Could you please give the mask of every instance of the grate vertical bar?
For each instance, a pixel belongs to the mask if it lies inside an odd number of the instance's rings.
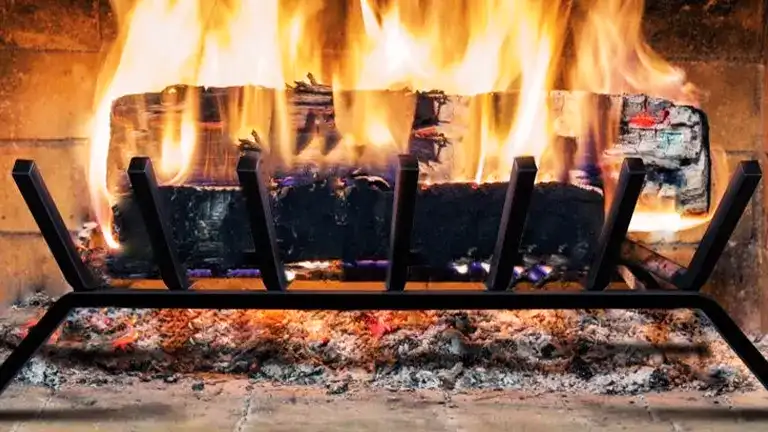
[[[15,162],[12,172],[12,176],[60,269],[67,283],[76,291],[88,291],[98,288],[100,284],[83,262],[78,253],[72,238],[35,162],[31,160],[24,160],[20,159]]]
[[[134,195],[141,212],[149,237],[157,265],[158,265],[163,281],[170,290],[186,290],[189,286],[186,271],[180,262],[165,215],[158,185],[151,160],[147,157],[133,157],[130,162],[128,172]]]
[[[681,289],[695,291],[700,290],[710,276],[717,262],[726,246],[761,179],[762,173],[758,161],[753,160],[740,162],[730,181],[725,193],[719,204],[703,237],[685,273],[671,281]]]
[[[486,289],[493,291],[502,291],[507,289],[513,282],[514,267],[517,263],[519,256],[519,246],[523,233],[529,206],[533,192],[535,179],[537,174],[537,166],[533,157],[518,157],[515,158],[508,185],[498,233],[488,277],[486,281]]]
[[[400,291],[404,290],[408,274],[408,267],[417,193],[418,191],[419,168],[417,159],[411,155],[400,155],[394,194],[393,212],[390,237],[389,260],[386,281],[386,290],[391,291]]]
[[[646,172],[642,159],[638,158],[628,158],[623,161],[619,179],[610,210],[603,226],[592,263],[587,276],[585,286],[586,290],[604,290],[609,283],[618,263],[621,246],[625,238],[638,199],[643,188]]]
[[[272,291],[284,291],[287,285],[284,271],[277,246],[276,236],[269,197],[269,192],[266,187],[266,180],[267,176],[263,173],[261,157],[254,152],[248,152],[240,158],[237,167],[237,173],[249,214],[252,237],[256,253],[257,261],[266,289]]]

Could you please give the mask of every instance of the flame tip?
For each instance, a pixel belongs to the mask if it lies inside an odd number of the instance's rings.
[[[176,104],[163,99],[162,125],[146,125],[154,120],[141,119],[137,128],[157,132],[158,175],[162,184],[184,184],[197,168],[193,164],[201,135],[199,106],[195,92],[186,89],[253,85],[263,89],[245,93],[230,104],[237,109],[223,123],[234,143],[253,130],[270,137],[263,149],[285,165],[304,161],[377,167],[389,160],[385,155],[404,152],[408,147],[414,96],[355,94],[349,103],[339,103],[342,91],[410,89],[415,92],[439,89],[445,100],[435,104],[439,127],[445,140],[463,143],[452,148],[451,179],[473,179],[475,185],[507,178],[517,155],[532,155],[542,177],[560,178],[570,162],[561,155],[552,155],[551,145],[560,132],[580,136],[588,133],[600,111],[587,104],[564,120],[556,118],[544,93],[554,88],[558,76],[563,74],[568,88],[597,94],[645,93],[696,106],[701,95],[686,79],[684,71],[660,58],[644,40],[641,26],[644,2],[635,0],[593,0],[575,14],[571,2],[504,1],[492,0],[443,7],[423,2],[390,2],[354,1],[343,13],[320,2],[298,2],[291,6],[277,0],[235,0],[217,3],[215,8],[204,7],[208,2],[165,0],[137,0],[133,8],[118,7],[119,38],[101,73],[92,126],[88,177],[92,206],[109,248],[120,248],[111,233],[112,186],[116,181],[110,163],[112,104],[124,95],[161,91]],[[334,105],[306,116],[312,136],[305,150],[295,156],[294,109],[286,92],[286,82],[307,82],[315,89],[330,82],[331,88],[310,96],[319,98],[334,94]],[[575,60],[565,65],[559,60],[566,38],[574,38]],[[324,143],[325,128],[336,128],[341,136],[339,145],[329,152]],[[144,138],[126,137],[126,153],[146,145]],[[515,91],[515,100],[501,103],[487,93]],[[344,46],[340,58],[326,56],[326,42]],[[345,40],[336,40],[327,29],[346,27]],[[511,124],[499,125],[498,117],[511,118]],[[445,94],[469,96],[449,99]],[[280,89],[272,95],[264,89]]]

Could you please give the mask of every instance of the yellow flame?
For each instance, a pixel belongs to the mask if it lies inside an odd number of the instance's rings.
[[[161,145],[161,158],[160,171],[163,178],[167,178],[164,183],[176,184],[181,183],[184,179],[190,166],[189,162],[192,158],[197,140],[197,132],[196,110],[193,103],[187,103],[183,110],[180,121],[180,133],[176,134],[177,129],[172,116],[166,117],[166,121],[162,132],[163,134]],[[197,101],[193,97],[192,100]]]
[[[161,0],[138,0],[132,8],[128,0],[113,1],[113,8],[119,15],[120,34],[99,78],[100,90],[96,104],[91,140],[89,167],[90,194],[96,218],[102,228],[105,240],[109,246],[114,248],[119,246],[111,231],[111,209],[114,199],[108,185],[107,163],[109,155],[111,107],[114,100],[125,95],[160,91],[171,85],[181,84],[214,86],[253,85],[280,88],[284,82],[281,69],[280,47],[278,43],[278,0],[226,1],[209,0],[189,1]],[[171,142],[172,131],[164,130],[162,144],[164,154],[161,164],[163,174],[173,182],[183,181],[190,164],[197,138],[193,109],[185,109],[180,126],[179,142]]]
[[[575,65],[571,72],[572,86],[576,88],[597,93],[643,93],[663,97],[678,103],[695,105],[698,101],[695,87],[687,81],[684,71],[670,64],[653,51],[643,39],[642,22],[645,0],[587,0],[579,3],[582,9],[583,18],[576,22]]]
[[[94,212],[109,246],[119,246],[111,233],[111,206],[114,201],[109,179],[112,102],[125,95],[158,92],[171,85],[247,87],[231,99],[226,131],[234,144],[255,130],[269,156],[286,164],[311,160],[321,163],[384,164],[392,156],[407,149],[416,99],[412,91],[441,90],[456,97],[448,108],[455,117],[454,163],[444,181],[506,181],[515,156],[533,155],[539,162],[558,134],[547,96],[564,78],[568,88],[595,93],[637,92],[664,97],[682,103],[696,103],[696,93],[681,71],[657,56],[643,40],[641,27],[644,2],[640,0],[587,0],[572,8],[572,2],[527,0],[434,0],[390,1],[351,0],[343,4],[324,0],[112,0],[121,31],[100,76],[91,139],[89,179]],[[295,96],[285,86],[305,77],[310,72],[318,82],[333,85],[335,122],[341,142],[328,152],[321,137],[314,137],[302,154],[296,154],[292,108]],[[164,183],[183,183],[191,173],[201,134],[193,86],[177,121],[166,115],[161,126],[159,172]],[[568,125],[578,135],[597,127],[605,128],[589,97],[584,99],[575,125]],[[572,37],[573,59],[561,63],[561,49]],[[553,177],[544,169],[540,180]],[[600,145],[610,145],[610,135]]]

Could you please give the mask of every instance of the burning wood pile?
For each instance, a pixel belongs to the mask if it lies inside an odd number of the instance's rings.
[[[392,164],[363,170],[351,162],[329,170],[317,165],[302,165],[274,175],[272,191],[273,207],[281,256],[289,262],[341,260],[376,279],[380,274],[372,262],[386,260],[393,191]],[[246,91],[240,89],[194,89],[204,95],[200,110],[208,115],[200,127],[205,130],[205,153],[194,162],[188,183],[163,188],[176,238],[186,267],[214,277],[235,276],[252,266],[245,253],[252,250],[244,203],[238,188],[226,187],[227,178],[211,176],[204,167],[229,168],[231,177],[234,173],[234,162],[241,151],[254,151],[264,144],[254,131],[254,141],[242,140],[240,149],[226,137],[227,95]],[[605,164],[631,156],[641,156],[650,168],[642,202],[655,203],[667,201],[682,216],[706,214],[709,208],[709,150],[706,117],[693,108],[643,96],[596,96],[605,111],[603,126],[607,128],[614,117],[618,125],[617,143],[599,155]],[[535,189],[530,216],[536,223],[527,225],[522,247],[527,254],[525,274],[535,265],[555,268],[559,278],[574,279],[590,260],[604,218],[604,182],[616,181],[589,158],[576,161],[577,137],[558,135],[552,147],[563,152],[552,156],[560,166],[555,178],[540,182]],[[453,264],[475,263],[479,274],[492,253],[506,190],[505,182],[469,183],[448,182],[426,185],[419,193],[416,218],[413,265],[431,269],[426,272],[460,279],[468,273],[446,271]],[[409,149],[426,167],[426,184],[445,174],[461,162],[459,148],[473,147],[472,137],[462,135],[471,129],[470,113],[457,119],[456,112],[469,112],[482,98],[501,99],[509,95],[488,95],[465,99],[433,93],[411,95],[417,108],[412,121]],[[125,135],[142,123],[154,125],[146,136],[132,143],[145,149],[159,141],[168,115],[181,115],[177,96],[194,90],[173,88],[174,105],[163,104],[162,93],[120,98],[113,109],[113,146],[125,149]],[[107,259],[109,275],[120,278],[152,276],[151,252],[139,212],[127,190],[115,207],[115,228],[124,251]],[[331,91],[303,85],[288,94],[299,100],[293,107],[302,119],[294,130],[298,146],[316,139],[324,143],[326,156],[344,149],[335,121]],[[557,92],[550,95],[556,124],[573,124],[567,113],[573,113],[579,100],[589,96]],[[311,108],[306,108],[306,91],[324,95],[321,101],[313,95]],[[465,132],[451,136],[456,128]]]
[[[260,152],[271,176],[272,207],[282,261],[298,264],[297,277],[315,277],[319,266],[325,278],[380,280],[387,250],[397,155],[410,153],[419,160],[421,177],[410,264],[419,279],[479,280],[484,277],[494,244],[509,175],[515,156],[532,155],[540,168],[535,191],[522,246],[525,256],[517,273],[534,281],[580,278],[592,255],[623,157],[642,157],[649,173],[630,231],[654,231],[662,219],[670,232],[707,222],[711,205],[711,154],[706,116],[696,108],[696,92],[683,73],[656,55],[642,40],[643,1],[625,0],[544,6],[536,2],[493,1],[483,5],[457,0],[450,3],[357,0],[345,3],[240,0],[227,5],[167,4],[163,7],[142,1],[129,11],[114,5],[125,20],[111,60],[104,67],[104,90],[97,104],[89,165],[93,214],[105,249],[87,257],[105,276],[117,279],[155,277],[148,239],[124,173],[131,156],[144,155],[155,160],[183,265],[196,276],[225,277],[256,275],[244,204],[235,181],[235,163],[242,152]],[[156,28],[177,30],[173,56],[146,37]],[[347,29],[337,40],[326,34],[328,28]],[[145,64],[158,64],[161,70],[147,75]]]
[[[280,255],[294,281],[368,281],[384,279],[392,215],[395,160],[406,152],[417,158],[421,174],[409,262],[411,280],[484,281],[499,229],[510,169],[516,156],[533,155],[540,169],[525,227],[515,278],[539,289],[580,279],[591,262],[623,157],[641,157],[648,171],[630,231],[679,230],[707,222],[715,195],[710,192],[712,163],[707,122],[683,73],[656,56],[641,38],[642,1],[587,1],[581,6],[523,1],[413,3],[352,1],[341,14],[326,2],[233,1],[205,8],[195,2],[167,1],[139,1],[130,11],[115,4],[125,26],[104,73],[103,92],[97,104],[88,170],[94,219],[79,235],[80,253],[88,265],[114,286],[136,286],[158,276],[142,215],[123,174],[131,157],[145,154],[158,161],[162,196],[181,262],[193,279],[247,280],[259,277],[245,203],[235,181],[235,164],[241,153],[260,152],[271,177],[270,192]],[[50,364],[86,360],[109,372],[136,372],[145,375],[215,371],[299,383],[324,383],[336,389],[349,385],[357,371],[377,385],[398,387],[505,387],[584,388],[615,393],[688,386],[730,389],[752,384],[725,353],[725,347],[696,313],[572,312],[336,312],[151,310],[139,313],[114,308],[72,313],[48,351]],[[348,28],[341,58],[329,59],[318,45],[331,18],[343,21],[338,28]],[[174,47],[161,47],[154,29],[176,30]],[[5,324],[2,341],[13,345],[22,333]],[[569,48],[574,59],[560,61]]]

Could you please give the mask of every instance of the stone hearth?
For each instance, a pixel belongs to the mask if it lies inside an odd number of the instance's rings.
[[[115,36],[115,25],[108,0],[14,0],[0,3],[0,173],[9,173],[15,157],[33,158],[38,162],[71,229],[76,229],[87,210],[83,163],[87,147],[86,130],[94,95],[97,73],[107,47]],[[760,1],[681,1],[650,1],[647,7],[646,28],[651,45],[667,58],[685,69],[694,83],[706,92],[702,107],[709,116],[712,145],[723,149],[731,166],[740,160],[754,158],[762,160],[765,153],[768,131],[764,126],[766,111],[764,60],[764,4]],[[708,288],[736,315],[746,331],[768,330],[768,282],[766,278],[764,197],[760,193],[748,209]],[[0,177],[0,292],[6,304],[23,292],[44,289],[52,293],[61,293],[67,288],[8,174]],[[692,247],[704,232],[702,228],[679,233],[662,241],[653,236],[635,236],[684,264],[691,258]]]
[[[324,390],[289,387],[278,388],[212,376],[196,381],[181,381],[174,383],[137,383],[66,389],[54,395],[45,390],[12,388],[4,397],[0,426],[2,431],[79,430],[96,429],[110,431],[145,430],[251,431],[332,430],[378,431],[397,427],[408,427],[423,431],[573,430],[612,431],[675,431],[716,430],[763,431],[768,423],[768,396],[764,392],[716,398],[695,393],[668,393],[643,397],[597,396],[570,394],[554,394],[540,395],[531,393],[487,391],[450,395],[435,391],[405,392],[374,391],[353,389],[342,395],[329,395]]]

